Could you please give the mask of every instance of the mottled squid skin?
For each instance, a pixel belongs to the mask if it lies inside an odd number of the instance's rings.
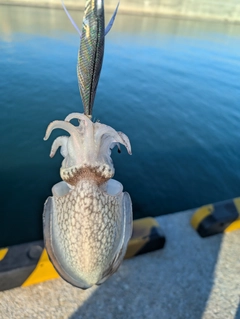
[[[127,136],[121,132],[117,132],[112,128],[103,124],[92,122],[87,116],[77,113],[72,113],[63,121],[53,121],[47,128],[45,139],[49,137],[53,129],[62,128],[70,133],[70,137],[64,136],[58,137],[53,143],[50,155],[52,157],[60,146],[64,158],[60,172],[63,181],[54,185],[52,189],[53,197],[49,197],[44,206],[44,239],[48,254],[56,269],[65,280],[78,287],[85,289],[95,284],[100,284],[118,269],[123,259],[132,231],[132,207],[129,193],[122,192],[123,188],[118,181],[111,179],[115,173],[111,158],[111,149],[116,145],[123,144],[131,155],[131,147]],[[73,118],[80,119],[80,125],[76,127],[69,122]]]

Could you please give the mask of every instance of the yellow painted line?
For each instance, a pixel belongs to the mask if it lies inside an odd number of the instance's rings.
[[[3,260],[8,251],[8,248],[3,248],[5,249],[0,249],[0,261]]]
[[[26,286],[39,283],[43,281],[59,278],[59,276],[49,259],[47,253],[45,249],[44,249],[38,262],[35,269],[34,270],[24,283],[23,282],[22,286]]]
[[[236,207],[239,214],[239,218],[228,226],[225,230],[224,232],[226,233],[229,232],[233,231],[238,230],[240,229],[240,197],[236,197],[238,198],[234,198],[233,201]]]
[[[234,198],[233,201],[236,207],[240,217],[240,197],[236,197],[238,198]]]
[[[128,244],[127,251],[125,255],[125,259],[131,258],[132,257],[136,255],[145,245],[150,240],[149,237],[152,227],[159,227],[158,223],[155,219],[150,217],[146,217],[138,220],[134,220],[133,225],[133,234]]]
[[[194,213],[191,219],[191,224],[194,229],[196,229],[200,226],[199,225],[203,220],[205,218],[210,215],[213,211],[214,210],[214,206],[211,204],[209,205],[207,205],[200,208]]]
[[[143,248],[148,241],[149,243],[149,238],[137,238],[135,239],[131,239],[129,242],[127,249],[127,251],[124,258],[127,259],[132,257],[136,255],[137,254],[139,250]]]
[[[239,219],[235,221],[228,226],[224,231],[225,233],[233,231],[238,230],[240,229],[240,219]]]
[[[153,218],[148,217],[138,220],[133,221],[133,235],[130,241],[128,246],[127,251],[125,258],[130,258],[137,254],[151,239],[150,237],[153,227],[159,227],[158,222]],[[43,249],[42,253],[37,264],[34,269],[29,275],[27,279],[25,280],[21,286],[24,287],[34,284],[37,284],[42,282],[60,277],[49,259],[46,249]],[[0,260],[4,258],[8,250],[8,248],[4,249],[0,249]]]

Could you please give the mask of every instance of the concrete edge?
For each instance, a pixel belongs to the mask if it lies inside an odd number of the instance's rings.
[[[218,202],[214,204],[205,205],[196,210],[192,217],[190,222],[192,226],[198,233],[202,237],[206,237],[225,232],[229,232],[235,230],[240,229],[240,197],[234,198],[229,200]]]
[[[11,289],[21,286],[23,287],[53,279],[58,278],[59,276],[49,259],[43,241],[39,241],[17,245],[0,249],[0,291]],[[133,233],[129,242],[125,258],[129,258],[163,248],[165,244],[165,237],[157,221],[154,218],[149,217],[133,221]]]
[[[34,242],[2,248],[0,250],[0,291],[6,290],[21,286],[26,286],[39,283],[50,279],[58,278],[59,276],[49,259],[42,240]],[[206,237],[225,232],[228,232],[240,229],[240,197],[203,206],[193,211],[192,217],[189,226],[191,225],[201,237]],[[128,245],[125,259],[160,249],[164,248],[166,239],[160,226],[155,218],[148,217],[133,221],[133,233]]]

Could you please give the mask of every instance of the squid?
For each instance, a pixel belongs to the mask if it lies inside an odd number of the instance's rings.
[[[69,133],[69,136],[60,136],[55,139],[51,147],[50,157],[54,156],[59,147],[63,159],[60,174],[62,181],[54,185],[52,189],[52,196],[47,199],[44,205],[43,221],[45,246],[51,261],[62,278],[76,287],[86,289],[96,284],[100,285],[118,269],[125,255],[128,243],[132,233],[132,206],[131,199],[128,193],[123,191],[123,185],[112,178],[115,172],[111,156],[111,149],[116,146],[120,149],[120,144],[125,146],[129,154],[131,154],[131,146],[128,138],[123,132],[118,132],[111,127],[97,122],[92,122],[87,115],[79,113],[72,113],[67,116],[64,121],[53,121],[47,128],[44,140],[48,139],[54,129],[62,129]],[[79,120],[78,127],[69,122],[74,118]]]

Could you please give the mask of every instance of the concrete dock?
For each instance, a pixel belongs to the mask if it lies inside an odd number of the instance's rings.
[[[74,319],[91,319],[95,318],[102,319],[118,319],[122,318],[133,319],[151,318],[168,319],[240,319],[240,230],[203,239],[190,227],[190,218],[194,210],[163,216],[157,218],[167,238],[167,242],[164,249],[124,261],[117,273],[101,286],[92,288],[84,291],[73,287],[61,279],[53,280],[36,285],[0,292],[0,319],[9,318],[30,319],[34,318],[43,319],[63,319],[67,318]]]
[[[218,21],[236,23],[240,23],[240,6],[238,0],[180,0],[145,0],[141,1],[131,0],[121,0],[121,4],[119,9],[119,13],[127,14],[151,16],[161,16],[165,17],[203,20]],[[33,0],[0,0],[0,4],[8,5],[31,6],[38,7],[61,8],[61,0],[44,0],[39,1]],[[85,0],[64,0],[65,4],[68,9],[76,10],[77,9],[83,10],[85,5]],[[117,1],[113,0],[105,0],[105,10],[112,13],[116,6]]]

